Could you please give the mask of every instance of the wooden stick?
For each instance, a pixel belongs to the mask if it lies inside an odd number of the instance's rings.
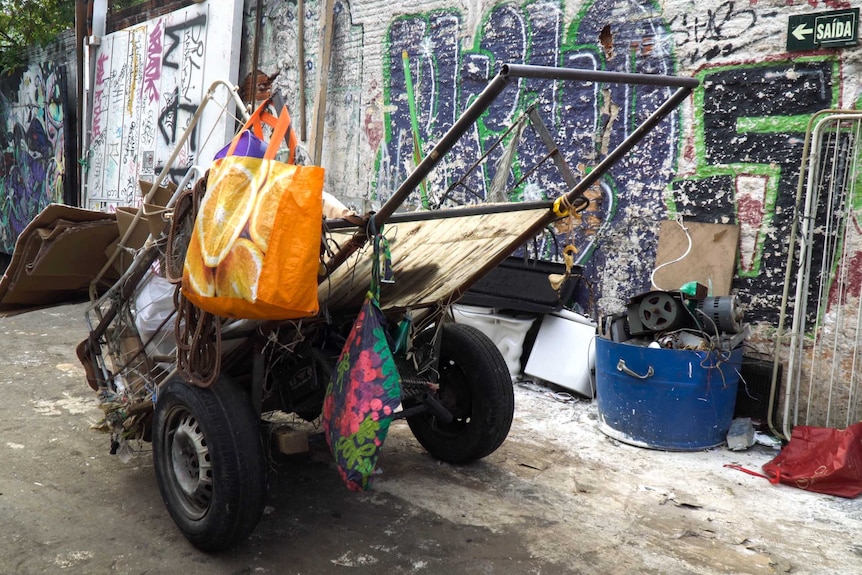
[[[303,143],[307,141],[306,97],[305,81],[306,83],[305,64],[304,35],[305,35],[304,10],[304,0],[297,0],[297,58],[299,65],[298,69],[299,89],[299,105],[300,139]]]
[[[323,22],[320,32],[320,41],[318,49],[320,56],[318,64],[318,87],[315,101],[314,114],[314,127],[309,145],[311,151],[313,164],[321,165],[327,90],[328,86],[328,75],[330,66],[333,30],[334,0],[326,0],[323,10]]]

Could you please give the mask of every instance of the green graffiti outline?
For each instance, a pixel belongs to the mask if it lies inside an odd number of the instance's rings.
[[[680,182],[694,182],[714,177],[728,176],[733,177],[744,175],[765,177],[767,184],[763,204],[764,215],[760,227],[756,233],[755,247],[751,262],[751,270],[746,270],[741,265],[741,253],[737,249],[736,258],[736,274],[741,277],[756,277],[760,274],[763,255],[764,230],[769,228],[772,223],[779,192],[778,186],[782,168],[776,165],[741,162],[737,163],[707,166],[695,175],[674,178],[666,190],[665,201],[668,211],[668,219],[675,219],[679,213],[676,203],[673,198],[673,185]],[[738,223],[738,205],[734,200],[734,219]]]
[[[778,184],[782,169],[780,165],[749,162],[734,162],[726,164],[709,164],[706,159],[706,141],[703,119],[705,80],[708,76],[730,70],[752,70],[784,64],[831,61],[834,78],[840,78],[840,62],[834,55],[797,57],[774,60],[721,65],[703,68],[694,75],[699,81],[699,85],[693,92],[693,105],[692,124],[695,167],[694,172],[674,178],[665,190],[665,202],[670,219],[680,214],[672,194],[675,184],[682,182],[693,182],[716,176],[733,176],[750,175],[767,177],[767,187],[764,199],[764,216],[757,232],[750,270],[745,270],[740,266],[741,254],[738,249],[736,256],[737,263],[736,272],[739,277],[752,278],[759,276],[765,247],[766,234],[762,232],[771,226],[775,215],[775,209],[779,193]],[[792,127],[804,134],[810,115],[794,115],[792,116],[740,117],[736,119],[736,132],[740,134],[786,132]],[[832,102],[834,107],[840,100],[840,82],[832,81]],[[682,157],[688,138],[681,137],[679,141],[679,151],[677,158]],[[738,224],[738,206],[734,195],[734,218]]]

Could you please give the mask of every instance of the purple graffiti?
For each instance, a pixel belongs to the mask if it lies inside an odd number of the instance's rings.
[[[65,67],[48,64],[40,66],[33,66],[21,72],[0,79],[0,252],[11,253],[20,232],[48,203],[64,201],[64,192],[68,191],[65,170],[69,158],[65,138],[66,82]],[[35,89],[25,90],[27,86]]]
[[[144,92],[148,98],[149,102],[156,101],[159,96],[158,83],[161,78],[162,50],[163,23],[160,19],[149,35],[149,43],[147,53],[147,61],[144,73]]]
[[[101,54],[97,60],[96,81],[98,88],[94,94],[92,130],[92,136],[94,140],[99,138],[102,132],[101,120],[103,115],[107,110],[107,100],[104,87],[105,75],[105,64],[108,59],[108,54]]]

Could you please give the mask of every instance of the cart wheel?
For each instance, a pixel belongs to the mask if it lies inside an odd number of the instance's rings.
[[[475,327],[459,324],[447,324],[443,327],[439,363],[439,390],[436,397],[453,415],[453,421],[446,423],[430,412],[407,418],[409,427],[421,445],[434,457],[452,463],[465,463],[477,460],[492,453],[503,443],[510,429],[514,411],[514,395],[511,377],[504,359],[492,341]]]
[[[188,540],[201,550],[214,552],[227,549],[243,541],[253,530],[262,516],[265,496],[265,461],[258,419],[245,393],[231,380],[222,376],[213,387],[205,389],[188,384],[180,378],[171,379],[160,388],[154,416],[153,443],[154,465],[160,491],[171,516]]]

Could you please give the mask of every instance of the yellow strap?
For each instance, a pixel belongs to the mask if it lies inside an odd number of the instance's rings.
[[[559,217],[566,217],[570,215],[570,209],[571,207],[564,194],[564,196],[559,197],[554,201],[553,208],[554,213]]]

